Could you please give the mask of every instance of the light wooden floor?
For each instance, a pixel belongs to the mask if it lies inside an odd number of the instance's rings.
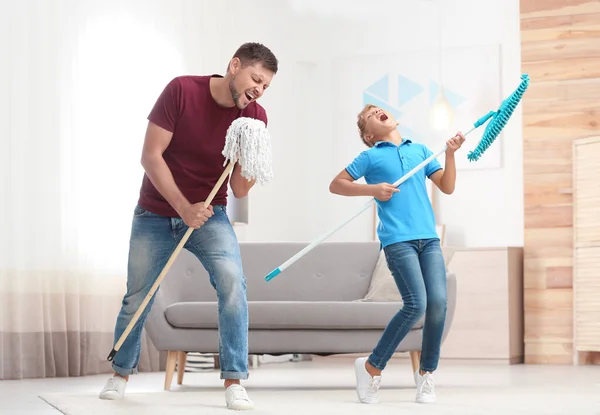
[[[438,403],[429,409],[413,403],[415,391],[408,359],[394,359],[383,374],[381,404],[375,409],[357,403],[354,387],[353,359],[335,357],[330,358],[313,358],[313,361],[263,364],[257,369],[251,369],[250,379],[244,383],[257,408],[253,413],[258,414],[272,406],[274,400],[289,402],[289,414],[309,413],[311,405],[321,404],[321,409],[340,410],[342,405],[345,413],[375,413],[384,412],[400,414],[411,413],[549,414],[600,415],[600,366],[539,366],[443,361],[436,375]],[[48,393],[66,393],[79,395],[79,399],[87,399],[91,407],[98,404],[97,395],[107,379],[107,375],[78,378],[44,379],[0,382],[0,414],[60,414],[37,396]],[[202,373],[186,373],[183,386],[178,386],[175,381],[170,392],[163,391],[165,373],[145,373],[132,377],[126,394],[147,393],[163,405],[171,399],[193,398],[196,402],[210,402],[211,408],[219,413],[230,413],[219,409],[224,402],[219,375],[217,371]]]

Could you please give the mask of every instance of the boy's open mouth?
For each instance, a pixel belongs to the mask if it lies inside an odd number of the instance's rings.
[[[384,113],[382,113],[380,117],[380,121],[384,121],[388,119],[387,115]]]

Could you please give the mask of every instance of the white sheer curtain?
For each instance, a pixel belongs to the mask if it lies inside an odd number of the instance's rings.
[[[111,371],[106,357],[112,346],[114,322],[124,293],[131,214],[137,198],[143,172],[139,162],[147,114],[164,85],[174,76],[199,71],[201,2],[178,0],[151,0],[122,2],[118,0],[13,0],[0,3],[0,161],[0,379],[57,376],[76,376]],[[158,370],[162,360],[147,339],[144,343],[140,370]]]

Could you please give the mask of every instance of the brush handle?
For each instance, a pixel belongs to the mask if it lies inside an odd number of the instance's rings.
[[[277,268],[270,272],[265,278],[266,281],[270,281],[276,276],[287,268],[323,241],[343,227],[370,207],[375,203],[375,199],[372,198],[362,206],[352,215],[332,229],[315,239],[307,246],[290,258]],[[434,159],[446,151],[447,147],[445,144],[444,148],[437,153],[433,154],[426,159],[398,180],[393,185],[397,187],[417,172]]]
[[[362,206],[351,216],[339,224],[334,228],[315,239],[307,246],[268,274],[265,278],[266,281],[270,281],[323,241],[343,227],[375,203],[374,197]],[[415,174],[433,160],[443,154],[447,149],[446,143],[441,150],[431,155],[399,179],[393,185],[397,187]],[[462,135],[467,136],[467,135],[485,123],[495,112],[490,112],[476,121],[467,132]]]
[[[126,339],[154,294],[170,269],[172,265],[194,230],[195,229],[189,226],[186,232],[167,261],[161,272],[149,291],[141,304],[107,358],[108,361],[112,361],[114,357]],[[228,165],[215,185],[208,197],[204,202],[205,207],[210,205],[220,187],[235,165],[235,161],[230,161]]]
[[[402,183],[415,174],[429,163],[434,159],[438,157],[442,154],[447,150],[447,144],[445,144],[443,148],[436,153],[432,154],[418,165],[412,169],[393,184],[396,188]],[[468,130],[463,134],[465,137],[485,122],[489,118],[490,114],[488,114],[481,118]]]
[[[301,257],[310,251],[324,240],[336,232],[374,204],[375,199],[371,199],[350,217],[337,225],[337,226],[326,233],[323,234],[316,239],[277,268],[272,271],[265,278],[266,281],[270,281],[276,276],[295,262]]]

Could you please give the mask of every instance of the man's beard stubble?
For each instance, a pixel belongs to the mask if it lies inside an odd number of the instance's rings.
[[[238,109],[242,109],[239,104],[239,99],[241,95],[235,88],[234,83],[235,77],[234,77],[230,80],[229,84],[229,88],[232,98],[233,99],[235,104]]]

